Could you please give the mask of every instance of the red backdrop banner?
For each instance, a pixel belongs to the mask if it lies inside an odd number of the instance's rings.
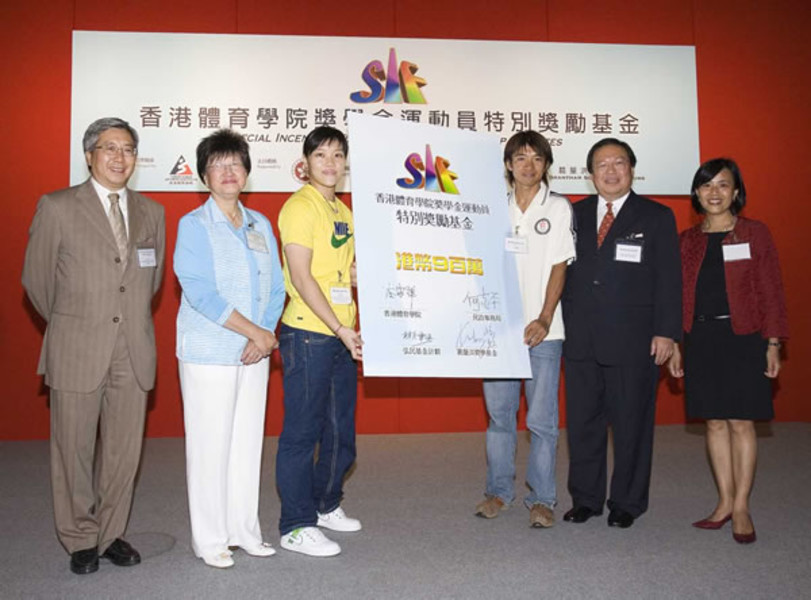
[[[678,0],[666,3],[632,0],[503,1],[495,5],[484,0],[449,0],[432,8],[430,20],[417,0],[351,1],[339,6],[320,0],[304,0],[294,3],[271,0],[124,1],[119,0],[33,0],[22,3],[5,2],[0,9],[0,76],[5,85],[0,101],[4,145],[0,153],[6,174],[4,218],[0,220],[0,284],[6,292],[0,298],[0,358],[7,387],[0,415],[0,440],[40,439],[49,436],[47,389],[35,372],[44,325],[26,299],[20,280],[27,233],[39,196],[68,185],[72,30],[88,30],[408,37],[639,44],[691,44],[696,46],[701,159],[724,155],[734,157],[742,168],[750,199],[745,215],[765,221],[774,233],[782,264],[792,337],[785,349],[785,361],[774,401],[778,421],[811,421],[811,406],[802,383],[803,365],[811,357],[809,312],[802,301],[811,284],[807,275],[808,250],[804,240],[811,217],[811,204],[795,199],[811,173],[804,151],[811,132],[806,110],[811,103],[811,42],[811,14],[802,0],[777,0],[773,3]],[[370,379],[361,381],[358,408],[358,432],[363,433],[483,431],[487,421],[479,382],[475,380]],[[164,285],[154,304],[159,359],[157,387],[151,396],[146,433],[151,436],[182,436],[182,411],[174,350],[174,325],[180,291],[168,259]],[[150,195],[166,207],[168,251],[171,257],[178,219],[205,199],[202,194],[158,193]],[[681,385],[661,380],[656,423],[671,424],[685,421]],[[281,429],[282,407],[281,365],[275,354],[268,398],[267,433],[276,436]],[[285,194],[248,194],[247,203],[276,222]],[[680,230],[695,223],[687,196],[690,181],[684,181],[685,196],[658,198],[675,211]],[[249,57],[236,57],[232,67],[262,76]],[[127,64],[121,64],[121,80],[109,82],[126,93]],[[565,399],[561,391],[561,426],[565,426]],[[526,77],[543,77],[543,65]],[[323,56],[323,69],[330,69],[330,55]],[[211,74],[211,86],[217,86],[216,72]],[[108,116],[101,105],[98,116]]]

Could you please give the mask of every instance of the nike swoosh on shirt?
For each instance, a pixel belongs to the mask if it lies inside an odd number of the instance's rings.
[[[341,239],[337,239],[333,232],[331,239],[331,244],[334,248],[338,248],[345,244],[352,236],[352,233],[347,234],[346,236]]]

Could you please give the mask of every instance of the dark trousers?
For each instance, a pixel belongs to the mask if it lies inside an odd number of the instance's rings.
[[[357,391],[357,365],[339,338],[282,325],[279,338],[284,370],[283,381],[285,414],[276,457],[276,482],[281,501],[280,533],[284,535],[297,528],[317,525],[317,513],[329,513],[341,504],[344,477],[355,461],[355,411]]]
[[[591,360],[565,360],[566,404],[567,428],[570,457],[568,488],[575,506],[584,506],[596,511],[602,510],[606,495],[606,483],[608,428],[612,429],[614,452],[614,470],[612,474],[608,508],[623,510],[636,517],[647,511],[652,457],[656,389],[659,371],[652,358],[645,366],[606,366]]]

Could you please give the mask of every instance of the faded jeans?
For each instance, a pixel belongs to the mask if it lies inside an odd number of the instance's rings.
[[[540,503],[552,508],[556,505],[556,490],[555,469],[558,433],[558,393],[562,347],[562,340],[549,340],[529,349],[532,377],[524,381],[528,408],[526,421],[530,436],[530,449],[527,468],[526,481],[530,490],[524,501],[528,507]],[[489,424],[486,435],[487,457],[488,464],[486,494],[497,497],[509,505],[515,498],[514,492],[517,414],[519,406],[522,379],[508,380],[485,380],[483,385],[486,405],[489,417]]]

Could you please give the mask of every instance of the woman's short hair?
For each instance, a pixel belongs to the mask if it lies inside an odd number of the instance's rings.
[[[538,132],[528,130],[526,131],[521,131],[513,135],[507,142],[504,149],[504,161],[505,165],[511,162],[515,154],[527,147],[531,148],[538,155],[544,158],[546,165],[546,170],[543,175],[542,179],[548,186],[548,173],[549,169],[553,163],[553,155],[551,146],[546,138]],[[514,184],[514,176],[510,169],[505,169],[508,182],[511,186]]]
[[[303,146],[303,153],[304,157],[308,157],[318,148],[325,143],[329,144],[336,141],[341,147],[345,156],[348,155],[348,144],[346,136],[338,129],[328,126],[319,126],[314,129],[306,136]]]
[[[705,212],[699,201],[697,190],[699,187],[709,182],[723,170],[727,169],[732,173],[734,189],[738,192],[734,198],[730,207],[730,212],[734,215],[740,214],[746,203],[746,191],[743,179],[738,166],[735,161],[729,158],[714,158],[703,163],[696,172],[693,179],[691,189],[691,203],[694,210],[699,214],[704,214]]]
[[[594,173],[593,157],[596,152],[603,147],[612,145],[620,147],[624,150],[627,155],[631,168],[635,168],[637,163],[637,159],[634,152],[628,143],[619,139],[610,137],[608,138],[604,138],[595,143],[590,149],[587,155],[587,169],[590,174]]]
[[[220,129],[200,141],[197,147],[197,171],[201,181],[205,181],[205,175],[207,168],[211,161],[228,156],[237,155],[240,159],[248,175],[251,170],[251,162],[248,143],[242,135],[229,129]]]

